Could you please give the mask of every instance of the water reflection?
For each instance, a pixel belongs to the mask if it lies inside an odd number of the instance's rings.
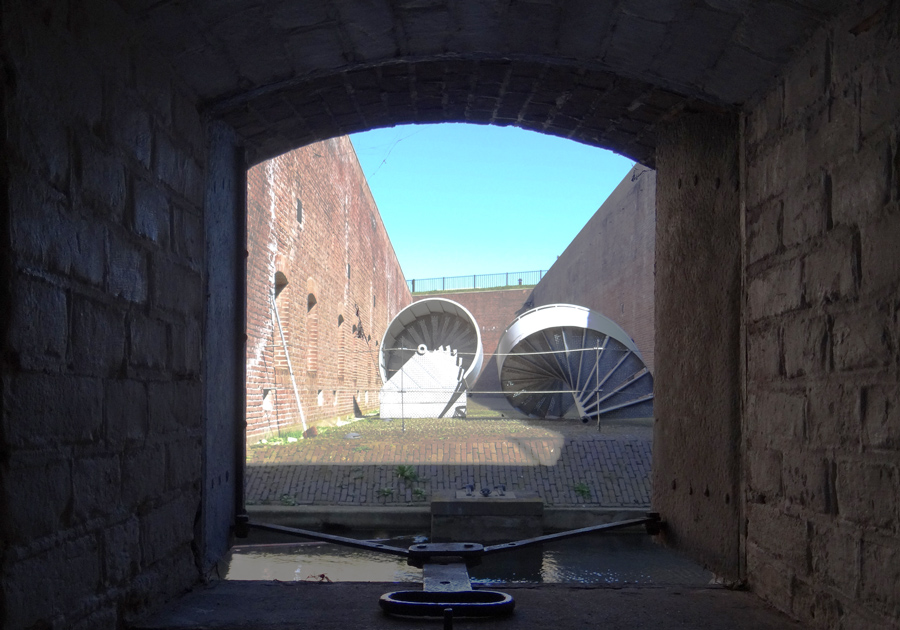
[[[597,534],[556,542],[548,545],[487,556],[481,565],[470,569],[471,582],[485,585],[508,584],[573,583],[605,585],[673,585],[700,586],[708,584],[712,574],[670,550],[658,546],[647,536],[636,534]],[[321,581],[422,582],[422,570],[407,565],[404,558],[317,542],[283,543],[262,539],[266,543],[236,546],[226,560],[224,578],[237,580]],[[378,540],[394,546],[404,547],[426,540],[423,536],[379,536]]]

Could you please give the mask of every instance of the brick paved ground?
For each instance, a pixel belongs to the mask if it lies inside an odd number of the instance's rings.
[[[625,421],[605,425],[599,433],[595,424],[585,425],[578,421],[540,421],[502,418],[393,420],[366,419],[322,432],[318,437],[286,444],[252,446],[248,450],[246,489],[247,504],[305,505],[425,505],[436,490],[458,490],[471,483],[493,487],[503,483],[508,491],[537,491],[548,506],[649,507],[652,430],[651,420]],[[397,476],[404,472],[411,472],[418,480]]]

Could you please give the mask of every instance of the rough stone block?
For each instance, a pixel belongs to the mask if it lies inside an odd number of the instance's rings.
[[[80,607],[85,600],[96,596],[100,582],[101,572],[100,548],[93,535],[72,540],[9,565],[2,584],[5,608],[4,624],[11,628],[51,628],[52,619],[58,615],[69,613]]]
[[[176,240],[176,252],[181,255],[183,259],[194,268],[199,268],[205,259],[205,238],[202,220],[190,211],[177,207],[174,214],[174,220]]]
[[[816,382],[810,386],[808,397],[806,429],[807,444],[812,448],[823,449],[857,449],[860,439],[860,426],[859,395],[855,386],[828,379],[828,380]]]
[[[900,484],[896,468],[884,464],[853,461],[845,461],[838,464],[838,474],[837,495],[840,514],[845,518],[864,526],[889,529],[896,525],[897,519],[898,498],[900,498]]]
[[[142,250],[121,237],[111,237],[109,245],[109,260],[107,281],[109,292],[114,295],[133,302],[143,303],[147,299],[148,289],[148,279],[146,258]]]
[[[147,112],[135,106],[132,102],[122,99],[112,99],[112,110],[108,118],[111,138],[115,144],[129,154],[145,168],[150,169],[152,135],[151,130],[150,116]]]
[[[190,381],[178,381],[172,382],[150,383],[148,390],[148,394],[150,401],[150,427],[152,432],[159,435],[182,430],[194,430],[200,426],[201,416],[200,412],[202,391],[198,383]]]
[[[790,378],[825,372],[829,340],[826,316],[810,316],[804,315],[792,318],[784,325],[783,344],[783,362],[785,375]]]
[[[42,537],[62,529],[64,520],[72,495],[70,465],[67,461],[53,460],[42,462],[18,461],[14,460],[2,477],[4,495],[7,508],[7,523],[4,533],[4,539],[12,543],[24,540]]]
[[[900,449],[900,400],[898,396],[896,385],[877,385],[864,388],[863,392],[864,402],[862,406],[863,414],[863,435],[867,444],[875,448]]]
[[[186,314],[199,315],[201,306],[202,290],[201,276],[197,271],[189,269],[173,262],[164,256],[158,255],[153,258],[152,270],[153,302],[157,307]]]
[[[99,610],[93,612],[83,619],[79,620],[70,627],[71,630],[115,630],[120,627],[119,620],[119,612],[118,607],[111,603],[105,605]]]
[[[8,334],[8,341],[10,349],[17,354],[20,363],[25,369],[61,363],[65,358],[68,339],[67,304],[66,294],[62,289],[20,276],[13,282],[13,295]]]
[[[844,371],[885,365],[891,360],[890,343],[890,330],[888,316],[873,308],[868,308],[835,315],[832,330],[832,352],[835,369]]]
[[[810,544],[812,571],[817,580],[836,588],[845,596],[850,598],[854,597],[859,579],[859,555],[860,537],[857,529],[843,524],[836,521],[818,521],[814,523],[810,538]]]
[[[188,375],[195,375],[199,373],[200,367],[200,331],[198,322],[188,320],[182,325],[173,325],[171,329],[172,337],[172,348],[173,352],[172,367],[176,372]]]
[[[868,295],[876,294],[892,287],[896,288],[900,274],[900,213],[894,212],[873,223],[867,224],[861,229],[861,265],[862,287],[863,292]]]
[[[783,485],[783,493],[787,509],[795,508],[803,508],[821,513],[832,513],[835,507],[834,487],[836,467],[833,462],[825,458],[821,454],[796,451],[784,458],[782,475]]]
[[[806,520],[785,514],[779,507],[759,504],[750,504],[748,508],[747,525],[748,545],[751,541],[754,546],[767,550],[772,558],[784,563],[795,575],[806,575],[808,571],[807,560],[808,532]]]
[[[779,84],[776,88],[769,90],[764,97],[753,109],[747,119],[746,129],[750,145],[754,148],[771,134],[781,128],[783,122],[784,110],[783,86]]]
[[[770,503],[781,496],[782,480],[782,455],[781,451],[770,449],[754,449],[749,451],[747,456],[749,465],[749,486],[752,493],[751,500],[755,502]]]
[[[81,169],[79,178],[80,190],[87,202],[103,213],[120,222],[124,216],[126,191],[126,182],[125,169],[121,161],[108,150],[100,147],[96,141],[88,140],[80,142],[80,158]]]
[[[806,174],[804,165],[796,156],[805,154],[805,141],[804,134],[798,130],[779,139],[771,146],[767,146],[763,151],[748,163],[747,207],[755,207],[766,201],[781,196],[796,182],[801,181]]]
[[[166,466],[165,449],[159,445],[149,445],[138,449],[126,451],[122,457],[122,500],[125,505],[136,507],[151,504],[163,493],[165,488]]]
[[[896,620],[900,617],[900,546],[895,538],[891,539],[867,535],[863,540],[862,545],[861,579],[860,592],[864,601],[874,604],[876,608]]]
[[[802,112],[806,141],[805,152],[807,169],[811,171],[830,167],[835,157],[844,154],[849,149],[856,147],[858,143],[858,101],[856,87],[848,86],[841,89],[834,89],[830,93],[828,102],[820,105],[814,113]]]
[[[791,610],[794,578],[793,572],[782,562],[775,560],[770,552],[761,548],[753,542],[747,542],[747,580],[753,592],[781,610]]]
[[[824,304],[842,300],[852,300],[857,296],[859,249],[858,233],[851,229],[838,229],[829,233],[822,245],[805,257],[804,262],[806,302],[813,304]]]
[[[10,136],[12,146],[16,146],[20,155],[31,171],[47,178],[48,183],[60,190],[65,190],[68,184],[71,155],[68,130],[59,118],[49,111],[52,107],[46,98],[23,85],[17,85],[19,107],[7,126],[7,132]]]
[[[754,330],[749,330],[747,338],[747,352],[748,374],[749,378],[754,381],[770,381],[779,377],[783,371],[780,328],[776,326],[772,326]]]
[[[12,242],[14,250],[22,255],[24,259],[41,265],[51,271],[73,276],[98,286],[103,280],[106,232],[101,223],[85,220],[65,210],[66,198],[38,182],[16,181],[10,188],[11,207],[20,208],[11,218]]]
[[[71,348],[72,362],[76,370],[82,374],[102,376],[117,374],[121,369],[123,364],[126,339],[125,332],[124,315],[120,310],[111,308],[77,297],[73,300],[72,313],[72,343]]]
[[[818,172],[791,188],[791,194],[784,199],[782,238],[786,247],[791,247],[805,242],[824,233],[827,225],[827,216],[830,210],[827,206],[826,188],[831,186],[831,179],[823,172]]]
[[[8,444],[18,446],[95,441],[100,435],[102,424],[102,388],[100,379],[42,374],[20,374],[3,376],[4,430]]]
[[[754,448],[762,448],[767,446],[780,447],[798,443],[803,434],[806,403],[803,393],[787,393],[775,391],[756,390],[748,393],[747,420],[747,427],[750,432]]]
[[[106,382],[105,393],[106,425],[106,437],[112,444],[119,444],[138,441],[142,442],[147,438],[149,425],[148,406],[146,387],[144,383],[132,380],[112,380]]]
[[[770,202],[747,214],[747,263],[753,263],[777,252],[782,247],[782,238],[781,234],[782,216],[784,203],[780,199]]]
[[[170,213],[168,200],[163,192],[153,184],[141,181],[137,181],[134,186],[134,228],[137,233],[164,248],[168,246],[170,235]]]
[[[815,580],[808,581],[799,578],[794,580],[793,585],[791,616],[798,619],[813,619],[822,628],[844,628],[843,623],[845,603],[842,597],[833,595],[831,591],[823,590]]]
[[[190,542],[193,538],[193,525],[195,516],[200,507],[199,498],[193,495],[185,495],[154,510],[141,518],[141,543],[144,566],[148,566],[168,556],[180,547]]]
[[[802,266],[799,260],[792,260],[774,267],[749,278],[748,299],[748,306],[751,320],[755,321],[763,318],[780,314],[800,307],[802,295],[801,284],[801,272]]]
[[[895,46],[888,45],[878,50],[879,63],[865,64],[859,73],[860,89],[860,131],[864,137],[874,135],[884,126],[895,122],[900,114],[900,67],[900,57]]]
[[[890,199],[890,148],[886,141],[881,143],[865,145],[858,153],[849,156],[832,172],[833,186],[832,211],[834,225],[844,225],[855,226],[864,225],[880,214],[883,207]]]
[[[202,206],[205,186],[204,171],[195,161],[189,152],[178,146],[163,131],[156,134],[154,158],[154,171],[157,177],[172,190],[198,208]]]
[[[129,323],[129,363],[136,366],[160,369],[166,366],[169,344],[167,323],[157,318],[136,314]]]
[[[181,94],[175,94],[171,104],[174,126],[180,140],[186,143],[197,156],[206,149],[206,142],[203,122],[196,106],[192,100]]]
[[[140,525],[137,517],[131,516],[123,522],[107,528],[103,533],[103,542],[104,578],[106,583],[110,585],[119,585],[124,583],[131,577],[137,574],[141,564]]]
[[[189,439],[171,443],[167,447],[167,458],[166,487],[172,490],[184,488],[193,485],[199,488],[201,479],[201,465],[202,457],[201,446],[199,438],[189,438]]]
[[[116,509],[119,504],[119,493],[121,484],[119,458],[113,455],[88,458],[76,458],[73,462],[72,478],[73,482],[74,510],[74,518],[81,521],[94,517],[104,517]]]

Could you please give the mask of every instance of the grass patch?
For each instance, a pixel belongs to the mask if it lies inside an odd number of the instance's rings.
[[[421,478],[415,470],[413,466],[401,464],[396,467],[395,472],[398,478],[399,478],[405,482],[410,483],[421,481]]]
[[[572,490],[583,499],[587,501],[591,499],[591,490],[589,485],[584,482],[578,482],[572,486]]]

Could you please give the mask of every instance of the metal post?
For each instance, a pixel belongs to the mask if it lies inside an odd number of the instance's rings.
[[[293,391],[300,416],[304,434],[307,429],[305,418],[298,391],[295,379],[281,322],[274,294],[271,294],[271,300],[279,330],[292,384]]]
[[[405,406],[404,406],[406,394],[404,384],[404,370],[405,364],[406,363],[402,364],[400,369],[401,377],[401,416],[402,432],[405,433]]]

